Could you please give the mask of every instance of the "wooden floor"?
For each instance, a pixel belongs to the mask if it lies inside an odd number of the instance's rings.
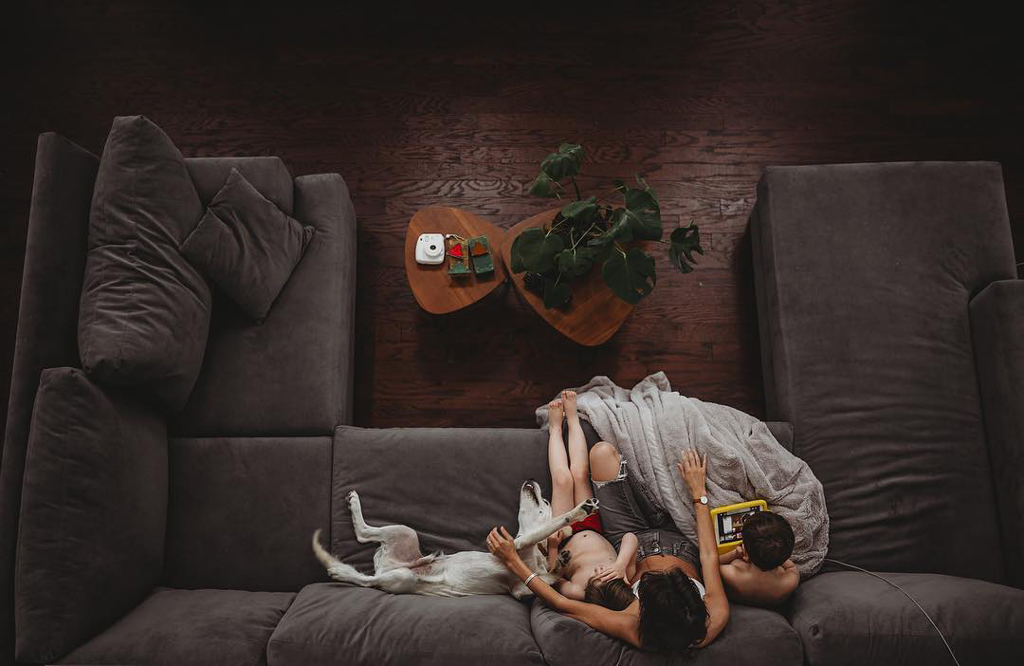
[[[411,4],[379,3],[379,10],[325,12],[291,3],[271,14],[245,3],[236,11],[209,10],[203,3],[26,3],[5,26],[18,38],[4,88],[0,250],[0,396],[6,403],[37,133],[52,129],[98,153],[114,115],[144,113],[166,130],[186,155],[279,155],[295,175],[336,170],[350,183],[359,220],[356,389],[355,420],[358,425],[530,426],[533,409],[560,389],[606,374],[624,386],[662,369],[681,393],[764,413],[747,219],[760,170],[767,165],[863,161],[984,159],[1002,161],[1019,256],[1024,236],[1023,58],[1010,21],[988,12],[975,17],[930,3],[914,8],[884,0],[822,0],[815,2],[677,2],[655,9],[544,6],[487,18],[472,10],[428,14]],[[659,255],[657,287],[605,346],[581,349],[551,329],[506,287],[464,312],[436,318],[419,310],[405,281],[402,254],[405,226],[418,207],[441,204],[462,207],[507,227],[551,205],[524,193],[543,156],[563,140],[580,141],[587,150],[585,188],[604,189],[612,178],[644,174],[658,193],[668,226],[697,221],[707,252],[693,275],[681,276]]]

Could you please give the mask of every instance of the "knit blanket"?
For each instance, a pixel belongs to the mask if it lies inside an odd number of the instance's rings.
[[[804,577],[819,570],[828,548],[829,521],[823,489],[807,464],[786,450],[774,437],[763,422],[734,408],[685,397],[673,391],[664,372],[648,376],[629,391],[616,385],[608,377],[598,376],[576,390],[579,416],[590,422],[602,439],[614,445],[626,460],[630,474],[636,474],[651,490],[684,535],[697,542],[695,511],[689,492],[677,469],[682,451],[692,448],[707,459],[707,493],[712,507],[759,499],[766,500],[770,510],[783,516],[793,528],[796,544],[791,558]],[[547,405],[537,408],[537,424],[547,427]]]

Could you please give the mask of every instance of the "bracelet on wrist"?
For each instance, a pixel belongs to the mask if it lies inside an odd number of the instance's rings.
[[[536,572],[532,573],[525,579],[524,584],[527,587],[529,587],[530,582],[539,575]]]

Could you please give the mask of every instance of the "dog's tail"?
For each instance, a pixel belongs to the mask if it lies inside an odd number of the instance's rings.
[[[320,543],[319,538],[321,530],[317,529],[314,533],[312,539],[312,547],[315,555],[326,569],[329,576],[336,580],[364,586],[372,584],[373,578],[363,574],[353,567],[342,562],[325,550]]]

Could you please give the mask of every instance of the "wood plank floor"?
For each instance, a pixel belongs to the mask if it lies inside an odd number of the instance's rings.
[[[359,220],[356,397],[357,425],[530,426],[533,408],[561,389],[604,373],[625,386],[662,369],[680,392],[760,414],[764,411],[747,220],[760,170],[766,165],[864,161],[987,159],[1002,162],[1019,254],[1024,237],[1024,152],[1019,125],[1024,115],[1022,58],[1010,35],[1012,22],[981,10],[867,0],[823,0],[816,2],[677,2],[649,8],[550,7],[486,16],[474,11],[416,9],[416,3],[384,3],[376,10],[281,7],[271,13],[245,4],[233,10],[208,9],[205,3],[23,3],[7,23],[10,71],[5,76],[0,253],[0,398],[6,403],[37,133],[51,129],[98,153],[115,114],[144,113],[166,130],[186,155],[279,155],[295,175],[336,170],[350,183]],[[659,284],[611,341],[597,349],[580,348],[549,328],[507,287],[466,311],[438,318],[419,310],[404,279],[402,253],[405,225],[418,207],[439,204],[462,207],[508,227],[550,205],[525,193],[541,158],[563,140],[581,141],[589,153],[582,185],[593,189],[640,172],[657,189],[668,225],[697,221],[707,252],[694,275],[681,276],[659,255]]]

